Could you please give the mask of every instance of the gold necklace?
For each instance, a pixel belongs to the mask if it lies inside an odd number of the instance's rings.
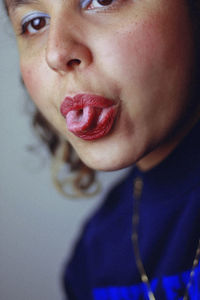
[[[139,247],[138,227],[139,223],[139,208],[143,185],[142,179],[138,176],[134,181],[134,187],[133,192],[134,200],[134,208],[132,220],[133,227],[132,236],[132,240],[135,257],[137,267],[140,274],[141,280],[144,284],[146,287],[149,300],[156,300],[155,296],[151,288],[150,281],[145,270],[142,260]],[[183,300],[189,300],[189,296],[188,292],[191,285],[194,274],[195,269],[199,263],[200,259],[200,238],[198,244],[198,245],[190,274],[188,283],[186,286],[185,293],[183,297]]]

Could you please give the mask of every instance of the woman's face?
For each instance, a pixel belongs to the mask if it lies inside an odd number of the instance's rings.
[[[193,47],[192,30],[187,7],[183,0],[58,0],[37,0],[21,1],[7,0],[11,19],[16,32],[19,47],[21,71],[26,86],[34,102],[44,115],[73,146],[84,162],[94,169],[109,170],[119,169],[135,162],[164,142],[178,124],[189,102],[188,97],[193,66]],[[65,118],[59,109],[70,100],[73,108],[68,117],[68,129]],[[107,129],[97,128],[101,133],[93,134],[101,120]],[[98,102],[98,109],[92,106],[89,95],[94,95],[94,102]],[[111,100],[112,106],[107,108],[109,102],[95,96],[101,96]],[[71,132],[77,125],[78,131],[78,136]],[[80,107],[80,103],[85,96],[87,100],[84,105]],[[78,97],[78,109],[73,103]],[[109,110],[111,110],[111,121],[109,122]]]

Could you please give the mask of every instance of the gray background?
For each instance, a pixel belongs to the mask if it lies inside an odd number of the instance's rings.
[[[94,199],[77,201],[69,200],[58,194],[52,185],[50,173],[50,159],[47,152],[42,148],[31,130],[29,113],[27,111],[27,101],[26,96],[19,82],[19,73],[18,58],[15,41],[11,27],[3,11],[0,2],[0,140],[1,155],[0,160],[0,300],[58,300],[63,298],[59,280],[63,263],[70,254],[70,250],[86,218],[100,203],[103,196],[111,184],[124,174],[124,171],[108,173],[100,173],[99,177],[103,184],[102,194]],[[27,147],[31,145],[35,145],[37,150],[35,154],[28,152]]]

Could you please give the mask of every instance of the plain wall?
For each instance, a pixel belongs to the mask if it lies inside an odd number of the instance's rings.
[[[33,133],[31,128],[27,97],[20,84],[20,79],[17,50],[11,27],[2,9],[2,5],[0,2],[0,137],[1,141],[0,146],[1,150],[0,163],[0,300],[55,300],[64,299],[60,285],[60,276],[63,264],[70,255],[70,250],[87,216],[100,204],[100,200],[107,190],[124,172],[114,173],[100,173],[99,177],[104,188],[101,195],[93,199],[71,200],[65,198],[59,194],[52,185],[50,173],[50,159],[47,153],[42,147]],[[36,148],[35,154],[27,151],[30,145]]]

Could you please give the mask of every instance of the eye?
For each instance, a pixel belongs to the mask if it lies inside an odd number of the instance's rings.
[[[112,6],[114,2],[118,1],[116,0],[87,0],[83,1],[83,6],[89,10],[102,8],[108,6]]]
[[[115,1],[112,0],[95,0],[92,2],[92,6],[99,7],[110,5]]]
[[[50,21],[50,17],[47,15],[36,14],[32,14],[27,16],[23,19],[21,26],[22,30],[21,34],[31,35],[35,34],[44,29],[49,25]]]

